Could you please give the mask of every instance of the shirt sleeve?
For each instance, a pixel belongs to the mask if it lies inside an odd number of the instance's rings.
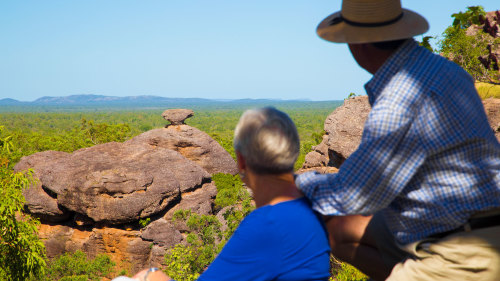
[[[306,173],[298,176],[296,180],[297,185],[310,200],[314,209],[324,215],[371,214],[389,205],[411,179],[425,159],[425,152],[421,147],[420,141],[417,135],[411,135],[414,113],[403,103],[387,101],[382,101],[372,109],[366,122],[361,143],[358,148],[342,165],[337,174],[328,174]]]
[[[280,257],[279,259],[280,252],[278,248],[280,244],[277,240],[275,231],[272,230],[273,225],[265,217],[263,210],[257,209],[245,218],[241,223],[233,235],[213,262],[204,273],[200,276],[198,280],[217,280],[221,281],[226,280],[273,280],[279,266]]]

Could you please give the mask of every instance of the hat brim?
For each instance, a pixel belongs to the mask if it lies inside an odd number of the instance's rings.
[[[369,43],[387,41],[409,38],[422,34],[428,31],[429,27],[427,20],[415,12],[403,8],[403,16],[396,22],[386,25],[373,27],[355,26],[342,21],[331,25],[332,19],[340,17],[340,11],[330,15],[321,22],[317,28],[317,33],[321,38],[331,42],[342,43]]]

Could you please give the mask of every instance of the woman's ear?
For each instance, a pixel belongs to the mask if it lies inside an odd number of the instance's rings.
[[[238,168],[240,171],[244,171],[246,168],[246,163],[245,159],[242,154],[238,151],[236,151],[237,162]]]

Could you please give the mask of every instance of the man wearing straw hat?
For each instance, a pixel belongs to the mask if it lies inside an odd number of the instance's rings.
[[[427,21],[416,13],[402,8],[399,0],[343,0],[341,11],[328,16],[317,28],[318,35],[327,41],[346,43],[358,64],[374,76],[365,86],[372,109],[365,124],[361,145],[342,165],[337,174],[308,173],[297,176],[296,184],[311,201],[314,209],[324,214],[334,255],[354,265],[374,279],[401,280],[500,280],[500,146],[488,124],[482,104],[476,92],[473,79],[460,67],[418,45],[412,38],[429,30]]]

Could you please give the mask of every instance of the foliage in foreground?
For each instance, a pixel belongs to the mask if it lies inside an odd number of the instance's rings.
[[[231,236],[243,218],[251,212],[254,208],[252,204],[250,195],[243,185],[238,176],[220,173],[213,175],[213,179],[217,187],[217,195],[215,201],[215,208],[224,212],[222,215],[226,221],[227,226],[224,230],[216,215],[199,215],[188,210],[179,210],[174,213],[173,219],[174,223],[185,223],[189,230],[187,234],[186,244],[178,244],[167,252],[165,256],[166,274],[177,280],[195,280],[215,258],[227,241]]]
[[[66,253],[49,262],[45,275],[41,278],[30,280],[33,281],[37,280],[44,281],[98,281],[102,279],[102,277],[110,277],[110,275],[113,271],[114,264],[108,256],[103,254],[97,256],[93,259],[88,259],[85,253],[81,251],[77,251],[74,253]]]
[[[350,264],[341,262],[342,263],[339,263],[337,267],[332,267],[331,272],[331,277],[330,277],[329,281],[364,281],[368,279],[368,277],[362,273]],[[334,259],[333,257],[330,259]]]
[[[205,269],[215,258],[222,248],[224,244],[221,240],[223,236],[220,223],[216,217],[212,215],[199,215],[188,210],[179,210],[174,215],[173,219],[174,223],[180,221],[186,223],[189,230],[186,240],[187,244],[178,244],[172,249],[168,250],[165,256],[165,262],[166,266],[165,273],[176,280],[188,280],[186,281],[196,280]]]
[[[246,188],[244,187],[239,175],[233,175],[220,173],[212,176],[217,188],[217,195],[215,201],[215,208],[218,209],[226,208],[222,214],[226,222],[227,228],[224,232],[224,237],[227,241],[232,235],[240,223],[249,213],[255,209],[252,203],[252,199]]]
[[[22,191],[27,188],[33,180],[30,171],[26,174],[20,173],[14,173],[9,166],[9,155],[13,145],[10,141],[10,137],[0,137],[0,249],[0,279],[9,281],[12,280],[25,280],[31,276],[37,277],[42,275],[46,266],[45,259],[45,248],[43,244],[37,236],[37,227],[39,222],[30,216],[22,213],[25,200]],[[0,134],[3,129],[0,125]]]

